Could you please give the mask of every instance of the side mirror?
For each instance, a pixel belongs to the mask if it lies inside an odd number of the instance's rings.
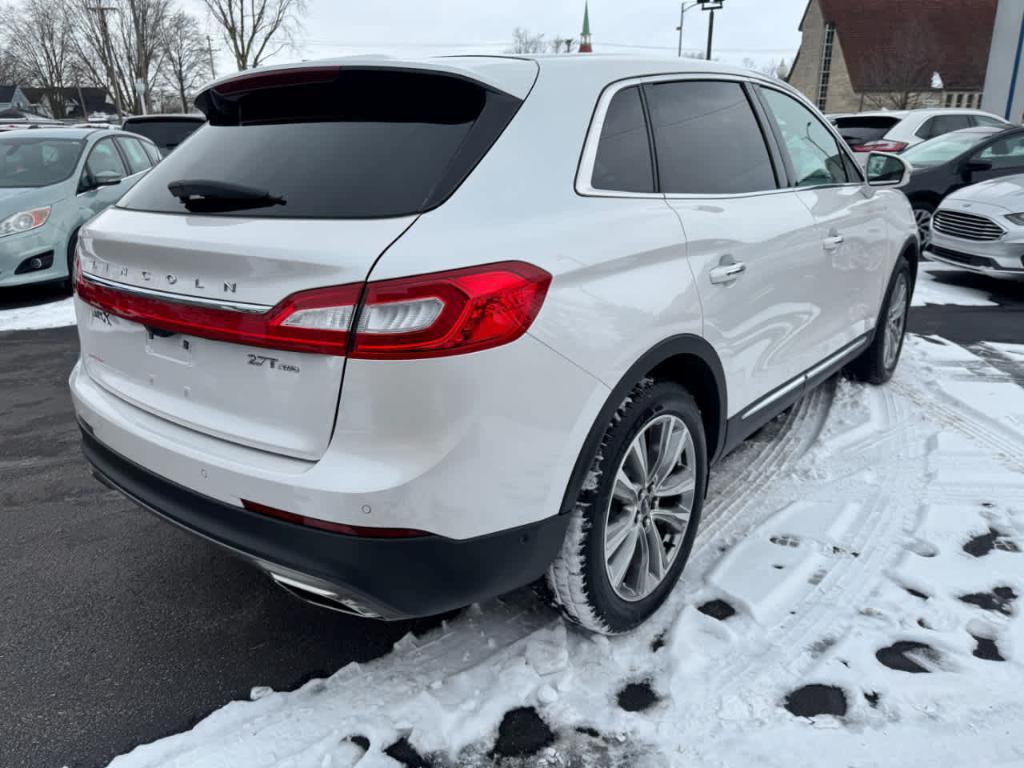
[[[876,152],[871,152],[868,157],[867,164],[867,178],[869,186],[901,188],[905,186],[910,182],[912,169],[907,161],[893,154]]]
[[[124,177],[115,171],[105,171],[92,176],[93,185],[97,187],[119,185]]]

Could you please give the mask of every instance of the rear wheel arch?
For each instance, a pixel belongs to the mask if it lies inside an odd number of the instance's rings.
[[[665,339],[642,355],[627,371],[613,389],[591,427],[575,465],[562,502],[560,513],[565,514],[573,510],[579,490],[592,464],[595,453],[616,411],[634,388],[645,379],[670,381],[681,385],[691,393],[700,411],[706,437],[709,463],[721,454],[726,431],[727,397],[725,374],[720,359],[711,344],[701,337],[691,334],[683,334]]]

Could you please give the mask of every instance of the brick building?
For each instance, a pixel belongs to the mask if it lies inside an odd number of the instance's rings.
[[[903,109],[923,107],[980,107],[998,0],[810,0],[800,25],[803,42],[789,74],[789,82],[826,112],[835,113],[880,109]]]

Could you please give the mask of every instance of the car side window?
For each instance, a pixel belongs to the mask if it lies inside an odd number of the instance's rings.
[[[1019,169],[1024,167],[1024,134],[1017,134],[994,142],[977,154],[976,159],[985,162],[991,163],[993,170]]]
[[[722,81],[682,81],[648,84],[645,88],[650,109],[662,193],[672,194],[742,194],[777,189],[777,182],[765,138],[744,89],[739,83]]]
[[[972,115],[975,125],[983,127],[993,127],[1004,128],[1008,126],[1003,122],[997,118],[985,115]]]
[[[126,169],[119,153],[114,145],[113,140],[108,138],[100,141],[92,149],[86,162],[87,173],[94,178],[121,178],[127,175]]]
[[[971,116],[967,115],[939,115],[929,119],[920,127],[916,133],[918,137],[926,139],[934,138],[956,130],[972,127]]]
[[[162,156],[158,147],[153,143],[146,141],[140,142],[149,156],[153,166],[157,165],[162,160]]]
[[[633,86],[618,91],[611,100],[603,123],[594,164],[591,185],[594,189],[640,193],[654,193],[654,179],[649,137],[639,87]]]
[[[859,174],[849,175],[848,159],[835,136],[813,112],[793,97],[771,88],[762,88],[761,92],[770,112],[778,126],[795,175],[794,186],[809,187],[831,185],[862,181]]]
[[[123,151],[127,160],[132,174],[141,172],[147,170],[152,167],[152,163],[141,142],[134,138],[118,136],[116,140]]]

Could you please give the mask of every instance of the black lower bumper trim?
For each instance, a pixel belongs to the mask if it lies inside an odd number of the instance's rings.
[[[300,574],[333,586],[384,618],[395,619],[435,615],[509,592],[539,578],[559,551],[568,523],[568,516],[554,516],[537,523],[472,539],[456,540],[434,535],[407,539],[382,539],[355,537],[318,530],[260,515],[199,494],[156,475],[111,450],[83,429],[83,451],[100,479],[158,515],[267,568],[277,566],[287,573]]]

